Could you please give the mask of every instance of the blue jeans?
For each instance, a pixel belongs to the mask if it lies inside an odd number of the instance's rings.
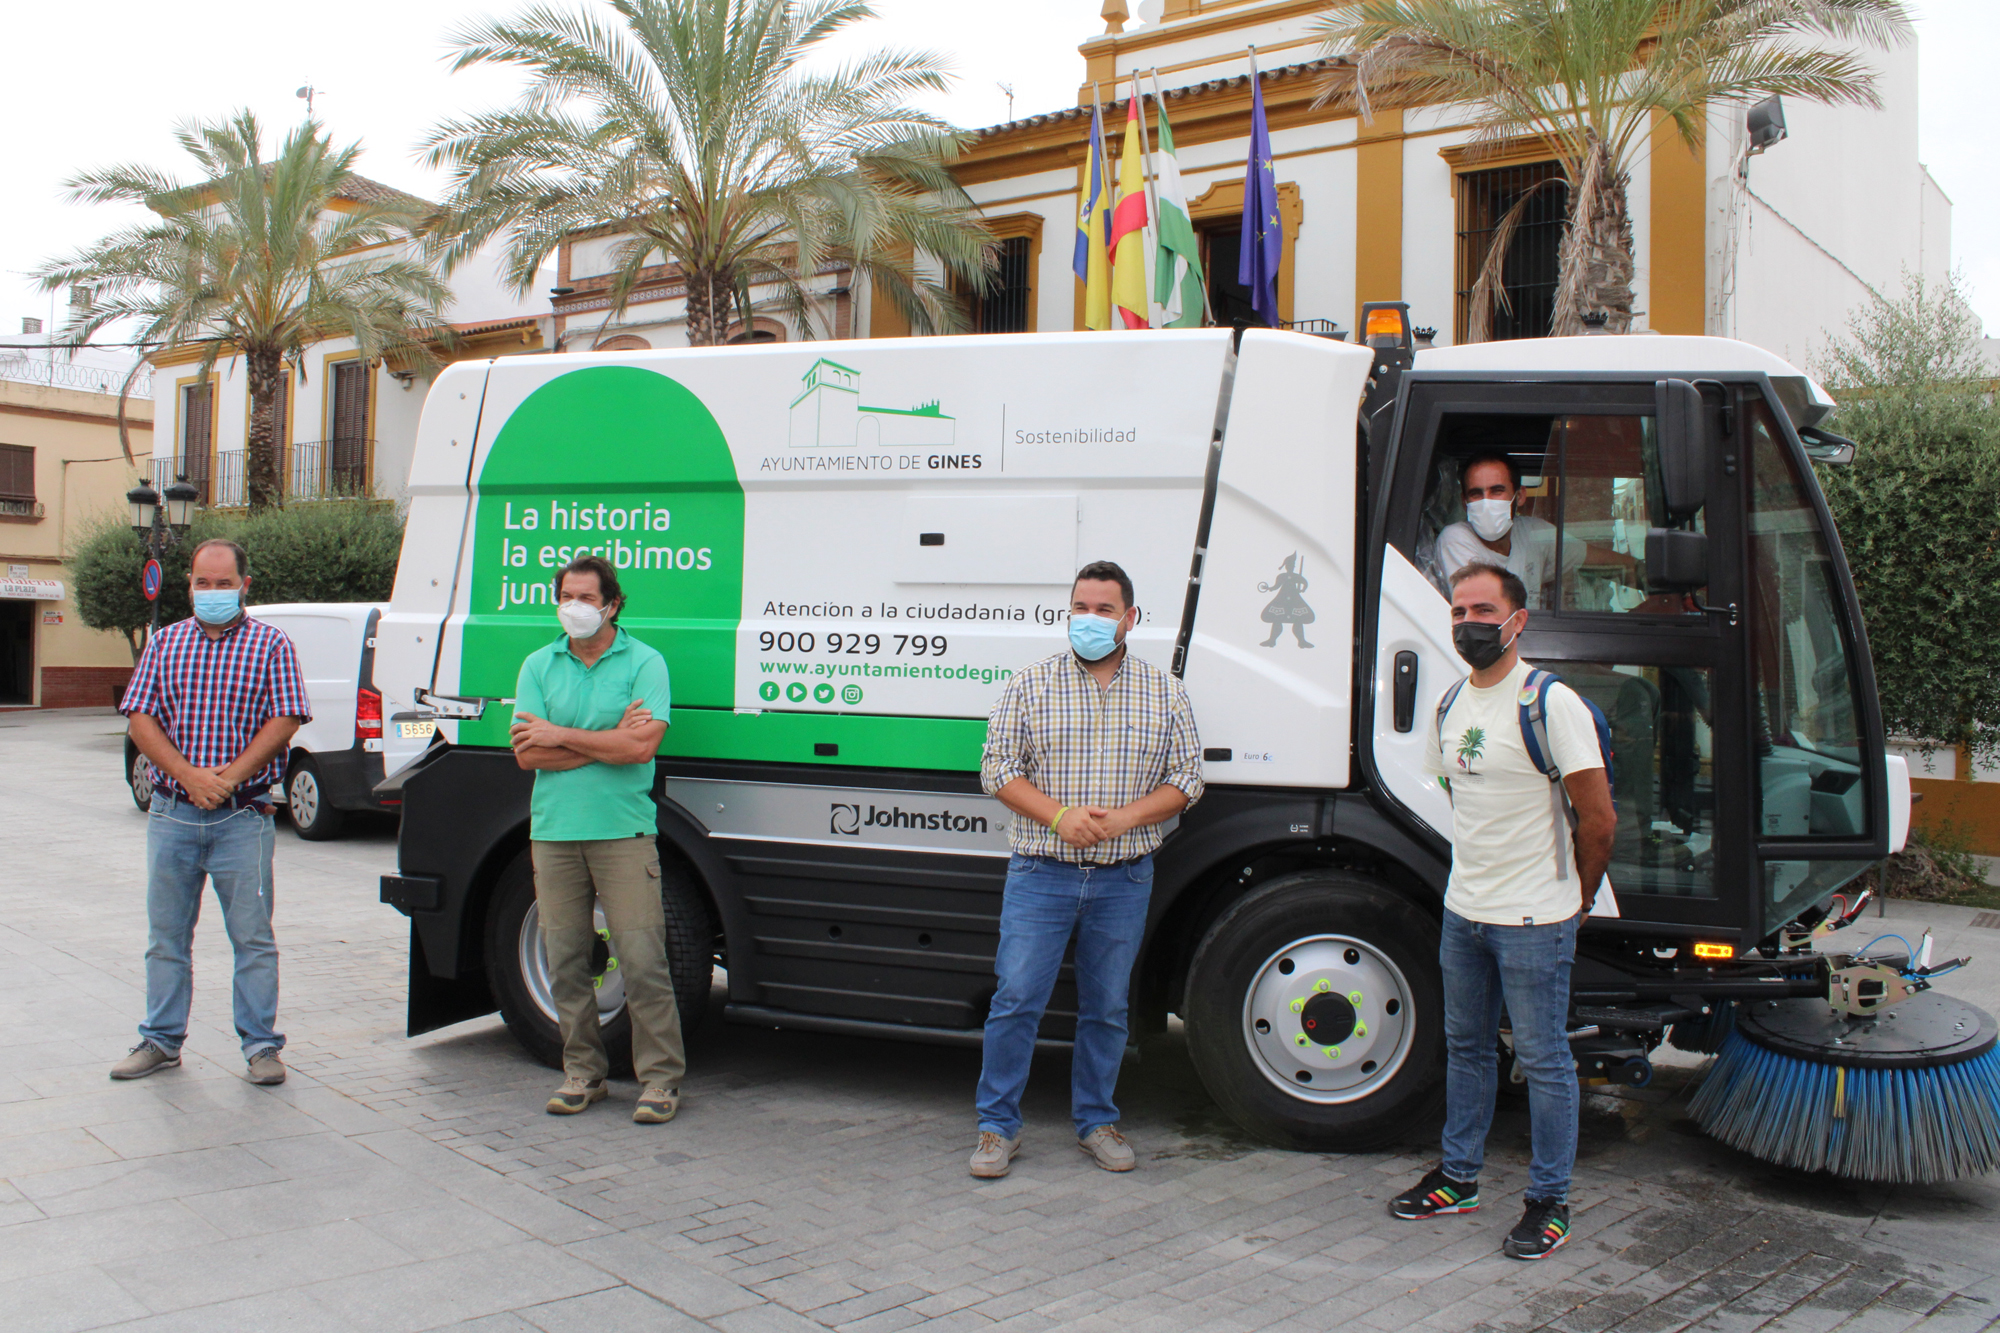
[[[149,943],[146,953],[147,1011],[139,1036],[170,1055],[179,1051],[186,1038],[192,995],[191,947],[205,879],[213,885],[234,952],[234,1023],[246,1058],[284,1047],[285,1037],[274,1029],[278,996],[278,952],[272,927],[274,819],[254,809],[224,807],[211,811],[156,791],[152,801],[147,834]]]
[[[1528,1197],[1566,1202],[1577,1147],[1579,1088],[1566,1028],[1579,915],[1562,922],[1529,926],[1497,925],[1470,921],[1446,909],[1440,946],[1447,1055],[1446,1102],[1442,1171],[1460,1183],[1477,1180],[1494,1111],[1498,1072],[1497,1043],[1503,1000],[1511,1025],[1515,1053],[1528,1083],[1532,1152]]]
[[[1153,876],[1151,856],[1111,867],[1095,867],[1017,854],[1010,859],[1002,907],[1000,941],[995,963],[998,985],[984,1029],[982,1070],[976,1098],[980,1129],[1014,1139],[1021,1129],[1020,1102],[1028,1079],[1037,1033],[1071,935],[1075,935],[1074,977],[1078,1000],[1072,1063],[1073,1120],[1079,1138],[1120,1118],[1112,1098],[1126,1043],[1130,975],[1143,935]]]

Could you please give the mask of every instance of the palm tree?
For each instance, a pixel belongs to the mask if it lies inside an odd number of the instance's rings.
[[[1351,92],[1366,117],[1371,89],[1409,105],[1463,104],[1471,109],[1478,143],[1493,145],[1517,136],[1539,136],[1549,144],[1569,193],[1552,333],[1582,333],[1585,315],[1602,313],[1611,333],[1630,329],[1634,263],[1627,197],[1632,163],[1659,121],[1670,121],[1689,148],[1700,148],[1710,106],[1745,106],[1773,95],[1880,108],[1874,71],[1850,48],[1900,43],[1912,32],[1904,0],[1346,0],[1316,25],[1328,55],[1342,61],[1322,87],[1320,102]],[[1472,340],[1485,338],[1509,237],[1532,191],[1500,221],[1473,295]]]
[[[811,337],[817,305],[806,284],[833,265],[857,269],[922,332],[962,330],[966,315],[946,283],[983,284],[992,266],[992,238],[949,169],[960,140],[947,124],[903,99],[947,86],[943,65],[929,53],[885,50],[814,71],[803,63],[820,42],[874,12],[855,0],[609,0],[613,14],[540,4],[513,20],[473,22],[455,34],[457,70],[484,63],[519,66],[530,84],[515,108],[444,122],[426,143],[428,163],[448,170],[455,188],[440,224],[447,270],[504,229],[507,274],[522,294],[532,289],[539,266],[565,236],[596,227],[624,236],[614,253],[612,315],[621,314],[647,266],[665,261],[684,277],[689,342],[708,346],[723,342],[734,314],[749,319],[752,286],[776,286],[775,301]],[[947,281],[927,276],[926,257]]]
[[[432,207],[424,201],[365,183],[353,171],[360,145],[337,148],[310,118],[290,133],[272,160],[264,160],[261,128],[252,113],[242,110],[223,122],[182,124],[175,137],[201,170],[198,183],[183,184],[149,167],[128,165],[86,172],[67,183],[71,201],[138,203],[157,217],[115,233],[70,257],[46,262],[34,275],[47,290],[78,283],[93,288],[99,299],[72,319],[65,333],[81,343],[114,321],[137,321],[134,343],[146,352],[199,348],[203,383],[223,355],[244,357],[251,398],[246,483],[251,511],[283,504],[278,411],[281,376],[288,361],[304,375],[304,351],[317,340],[349,335],[365,360],[395,348],[425,355],[416,338],[439,333],[439,310],[450,294],[427,262],[391,248],[421,230]],[[121,442],[132,457],[123,427],[125,394],[120,395]]]

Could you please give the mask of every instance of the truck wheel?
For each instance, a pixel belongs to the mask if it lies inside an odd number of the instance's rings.
[[[1438,962],[1439,926],[1423,910],[1376,881],[1339,871],[1308,871],[1276,879],[1229,908],[1212,926],[1193,957],[1183,1011],[1192,1058],[1207,1088],[1227,1113],[1249,1131],[1273,1143],[1302,1150],[1351,1152],[1375,1148],[1409,1131],[1434,1110],[1442,1097],[1442,1000]]]
[[[288,816],[298,835],[304,840],[319,841],[337,837],[344,823],[344,813],[332,805],[316,764],[307,752],[295,752],[288,769],[285,784]]]
[[[149,761],[128,738],[125,744],[126,767],[130,792],[135,805],[141,813],[149,813],[153,791]]]
[[[530,851],[523,849],[504,871],[497,886],[486,939],[487,973],[504,1020],[525,1049],[540,1063],[561,1069],[561,1038],[540,931]],[[684,1034],[694,1031],[705,1015],[714,964],[713,929],[706,906],[695,886],[663,857],[661,883],[666,922],[666,949]],[[608,929],[601,906],[593,914],[601,942],[593,952],[592,969],[597,986],[600,1030],[615,1073],[630,1072],[630,1015],[625,1003],[624,985],[610,950]]]

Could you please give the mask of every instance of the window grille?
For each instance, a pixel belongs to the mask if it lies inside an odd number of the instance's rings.
[[[1027,332],[1032,279],[1029,269],[1031,237],[1016,236],[1000,240],[998,250],[998,267],[985,290],[977,299],[973,326],[981,333]]]
[[[366,362],[357,359],[338,362],[332,366],[332,428],[325,484],[335,494],[363,494],[365,490],[369,436],[368,407],[368,368]]]
[[[1456,342],[1465,342],[1472,322],[1472,292],[1503,219],[1526,195],[1530,195],[1508,241],[1501,282],[1505,302],[1495,301],[1491,316],[1491,339],[1498,340],[1548,336],[1552,328],[1561,243],[1567,207],[1567,191],[1558,163],[1546,162],[1461,173],[1457,179]]]

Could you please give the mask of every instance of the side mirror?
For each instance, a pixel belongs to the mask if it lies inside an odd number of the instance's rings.
[[[1699,388],[1687,381],[1670,379],[1655,381],[1656,418],[1662,499],[1667,523],[1679,523],[1693,517],[1704,505],[1708,467],[1704,404]]]
[[[1648,530],[1645,546],[1645,561],[1648,590],[1654,592],[1689,592],[1706,587],[1708,582],[1708,539],[1706,533],[1653,528]]]

